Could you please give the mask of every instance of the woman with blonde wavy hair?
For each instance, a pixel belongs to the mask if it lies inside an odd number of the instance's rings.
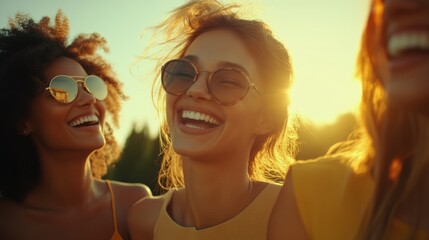
[[[302,170],[299,177],[289,176],[272,215],[269,239],[281,239],[285,236],[290,236],[284,220],[289,217],[285,212],[299,212],[292,222],[302,227],[303,231],[296,239],[366,239],[370,240],[387,239],[429,239],[429,119],[428,111],[429,93],[429,0],[406,1],[402,0],[372,0],[371,9],[363,36],[358,62],[358,72],[362,80],[362,91],[361,113],[364,126],[363,134],[352,145],[340,144],[338,156],[351,160],[353,155],[361,165],[366,166],[363,175],[352,183],[341,178],[336,178],[334,182],[322,186],[325,197],[318,198],[317,203],[311,202],[308,195],[302,195],[298,189],[295,193],[288,191],[289,182],[297,181],[304,182],[304,178],[310,176]],[[351,229],[347,235],[337,234],[346,228]],[[353,227],[348,220],[353,218],[357,220]],[[359,174],[354,172],[350,175],[355,180]],[[326,177],[333,178],[335,174],[329,173]],[[330,212],[317,210],[329,208]],[[336,206],[329,206],[332,202],[336,202]],[[302,211],[301,206],[309,207]],[[294,188],[300,184],[295,182]],[[334,192],[334,196],[327,194]],[[313,197],[317,198],[317,192]]]
[[[288,126],[288,90],[291,84],[292,68],[289,55],[283,44],[276,39],[267,25],[261,21],[244,19],[237,13],[238,5],[225,5],[216,1],[191,1],[176,9],[157,29],[167,39],[162,43],[172,47],[171,53],[161,59],[160,78],[156,80],[154,87],[155,95],[159,97],[158,109],[163,115],[162,135],[163,159],[158,181],[168,192],[162,196],[143,199],[131,209],[129,216],[129,227],[134,239],[264,239],[271,209],[278,194],[285,170],[293,155],[295,134]]]

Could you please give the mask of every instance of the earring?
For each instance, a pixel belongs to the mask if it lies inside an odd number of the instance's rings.
[[[21,134],[26,136],[30,134],[29,130],[27,129],[23,129],[21,132]]]

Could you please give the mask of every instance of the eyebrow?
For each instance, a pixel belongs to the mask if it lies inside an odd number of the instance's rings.
[[[222,62],[218,62],[217,65],[218,68],[231,68],[238,69],[244,72],[249,76],[251,76],[250,75],[246,68],[239,64],[226,61],[220,61]],[[193,55],[188,55],[181,58],[186,59],[190,61],[196,63],[194,62],[198,63],[199,59],[197,56]]]

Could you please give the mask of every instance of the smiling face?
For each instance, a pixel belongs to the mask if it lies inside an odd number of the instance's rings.
[[[105,109],[104,102],[96,100],[91,94],[79,87],[79,91],[75,100],[68,104],[61,103],[57,101],[50,95],[49,91],[45,91],[34,98],[29,118],[24,122],[24,128],[31,133],[31,135],[40,151],[82,151],[90,153],[95,150],[102,147],[105,143],[103,132]],[[45,75],[49,80],[58,75],[81,76],[86,76],[87,74],[80,64],[69,58],[61,57],[45,68]]]
[[[426,105],[429,101],[429,1],[425,0],[415,1],[386,0],[384,3],[384,14],[383,19],[385,23],[383,30],[384,42],[387,55],[387,77],[383,77],[383,82],[390,101],[395,104],[404,104],[407,106],[419,106]]]
[[[263,105],[259,93],[251,87],[244,98],[231,106],[220,105],[209,93],[207,83],[210,73],[222,68],[235,68],[246,73],[257,86],[261,84],[261,80],[255,60],[242,40],[235,34],[229,30],[219,29],[203,33],[195,39],[184,54],[184,58],[193,63],[200,73],[196,81],[185,94],[178,96],[167,94],[167,120],[174,150],[180,155],[195,158],[216,158],[220,156],[236,156],[236,153],[248,154],[256,136],[263,133],[266,126],[262,112]]]

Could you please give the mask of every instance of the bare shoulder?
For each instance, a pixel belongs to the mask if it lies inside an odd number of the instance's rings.
[[[27,232],[28,228],[26,227],[26,231],[22,231],[23,227],[27,223],[25,220],[25,214],[19,204],[14,201],[6,199],[0,199],[0,239],[22,239],[16,236],[22,236],[22,234],[16,234],[19,233],[23,233]]]
[[[282,187],[282,184],[278,183],[270,182],[257,181],[253,181],[253,192],[254,198],[258,197],[261,193],[268,190],[269,188],[269,191],[280,192]],[[271,195],[276,197],[278,196],[276,195]]]
[[[130,232],[132,239],[152,239],[155,227],[159,214],[162,209],[163,203],[165,199],[161,196],[156,196],[154,197],[147,197],[140,200],[135,203],[130,209],[128,213],[127,222],[128,228]]]
[[[300,239],[304,240],[309,238],[306,228],[301,216],[296,199],[292,175],[293,168],[288,171],[288,172],[285,180],[276,203],[274,207],[270,218],[268,232],[268,240],[277,240],[289,238],[292,239]]]
[[[155,197],[150,197],[144,198],[138,201],[130,208],[128,216],[129,216],[128,220],[143,220],[138,222],[140,222],[155,223],[157,219],[162,207],[163,203],[165,199],[161,196],[153,196]]]
[[[152,195],[150,188],[143,184],[139,183],[129,183],[117,181],[109,180],[111,184],[113,190],[115,194],[118,198],[122,199],[122,202],[128,202],[131,204],[130,206],[140,199],[147,197],[151,197]]]

